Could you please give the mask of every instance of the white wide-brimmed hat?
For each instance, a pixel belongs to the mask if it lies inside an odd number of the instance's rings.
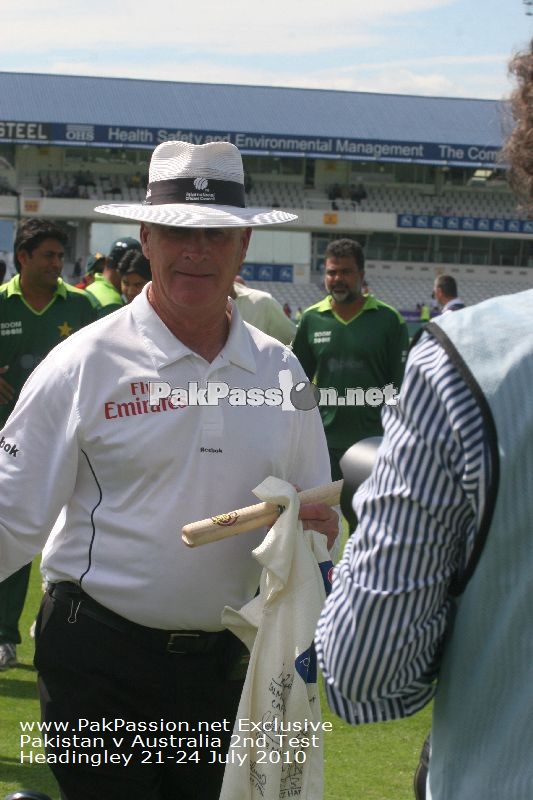
[[[152,154],[146,200],[142,203],[115,203],[98,206],[94,211],[139,221],[179,227],[242,227],[278,224],[296,220],[297,215],[276,209],[245,207],[244,173],[241,155],[237,147],[229,142],[218,142],[196,145],[181,141],[168,141],[159,145]]]

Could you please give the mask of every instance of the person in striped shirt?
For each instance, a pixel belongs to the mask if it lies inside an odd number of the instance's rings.
[[[383,409],[384,438],[371,476],[356,493],[353,501],[358,524],[335,571],[332,591],[321,614],[316,635],[317,656],[325,678],[327,697],[334,711],[353,724],[398,718],[412,715],[433,699],[432,748],[426,787],[427,800],[502,800],[529,800],[533,795],[533,764],[530,757],[531,723],[533,716],[533,632],[530,625],[533,596],[533,549],[531,545],[533,510],[533,405],[530,394],[533,383],[533,289],[516,294],[494,298],[454,314],[445,314],[430,323],[410,353],[398,405]],[[516,56],[510,67],[519,81],[512,103],[517,123],[506,149],[513,174],[533,207],[533,161],[531,157],[531,132],[533,128],[533,42],[528,52]]]

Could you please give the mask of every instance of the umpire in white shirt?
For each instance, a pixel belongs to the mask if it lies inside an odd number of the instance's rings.
[[[185,547],[180,536],[183,524],[256,502],[252,490],[269,474],[306,488],[329,481],[329,460],[318,411],[285,410],[280,396],[279,373],[291,369],[294,384],[306,378],[296,358],[280,343],[243,322],[228,295],[246,252],[253,226],[290,222],[295,217],[280,210],[245,208],[242,161],[237,148],[227,142],[198,145],[168,141],[155,149],[151,162],[146,203],[100,206],[97,211],[139,221],[143,252],[150,261],[153,279],[132,303],[68,339],[34,371],[2,433],[0,512],[0,580],[45,549],[42,567],[48,586],[36,628],[36,656],[43,720],[63,729],[47,739],[46,759],[55,774],[64,800],[218,799],[226,754],[242,684],[238,670],[243,647],[220,623],[223,606],[241,607],[255,595],[261,566],[250,556],[265,530],[195,549]],[[301,507],[303,526],[325,532],[331,545],[337,533],[337,514],[321,503]]]

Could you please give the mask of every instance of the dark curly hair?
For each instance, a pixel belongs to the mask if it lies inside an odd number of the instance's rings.
[[[353,258],[359,271],[363,271],[365,262],[363,249],[358,241],[351,239],[345,238],[332,241],[328,243],[324,256],[324,262],[329,258]]]
[[[527,50],[516,54],[509,63],[508,70],[516,85],[510,97],[510,109],[514,123],[514,127],[507,139],[502,150],[502,156],[509,169],[508,176],[509,183],[522,205],[529,215],[533,214],[533,39]]]
[[[20,223],[17,229],[13,248],[14,252],[14,260],[17,271],[20,272],[20,263],[17,254],[22,250],[30,254],[46,239],[53,239],[58,241],[65,247],[68,242],[68,237],[64,229],[51,220],[38,218],[27,218]]]
[[[144,280],[148,281],[152,279],[151,272],[150,263],[141,252],[134,250],[128,250],[123,256],[119,262],[118,267],[121,276],[132,273],[140,275]]]

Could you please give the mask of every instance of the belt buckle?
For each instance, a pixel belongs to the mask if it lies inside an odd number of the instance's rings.
[[[200,634],[192,632],[179,632],[170,634],[166,648],[167,652],[180,655],[189,654],[196,652],[198,652],[198,647],[193,646],[199,644]],[[183,640],[183,642],[180,649],[179,640]],[[186,644],[193,645],[192,647],[187,647]]]

